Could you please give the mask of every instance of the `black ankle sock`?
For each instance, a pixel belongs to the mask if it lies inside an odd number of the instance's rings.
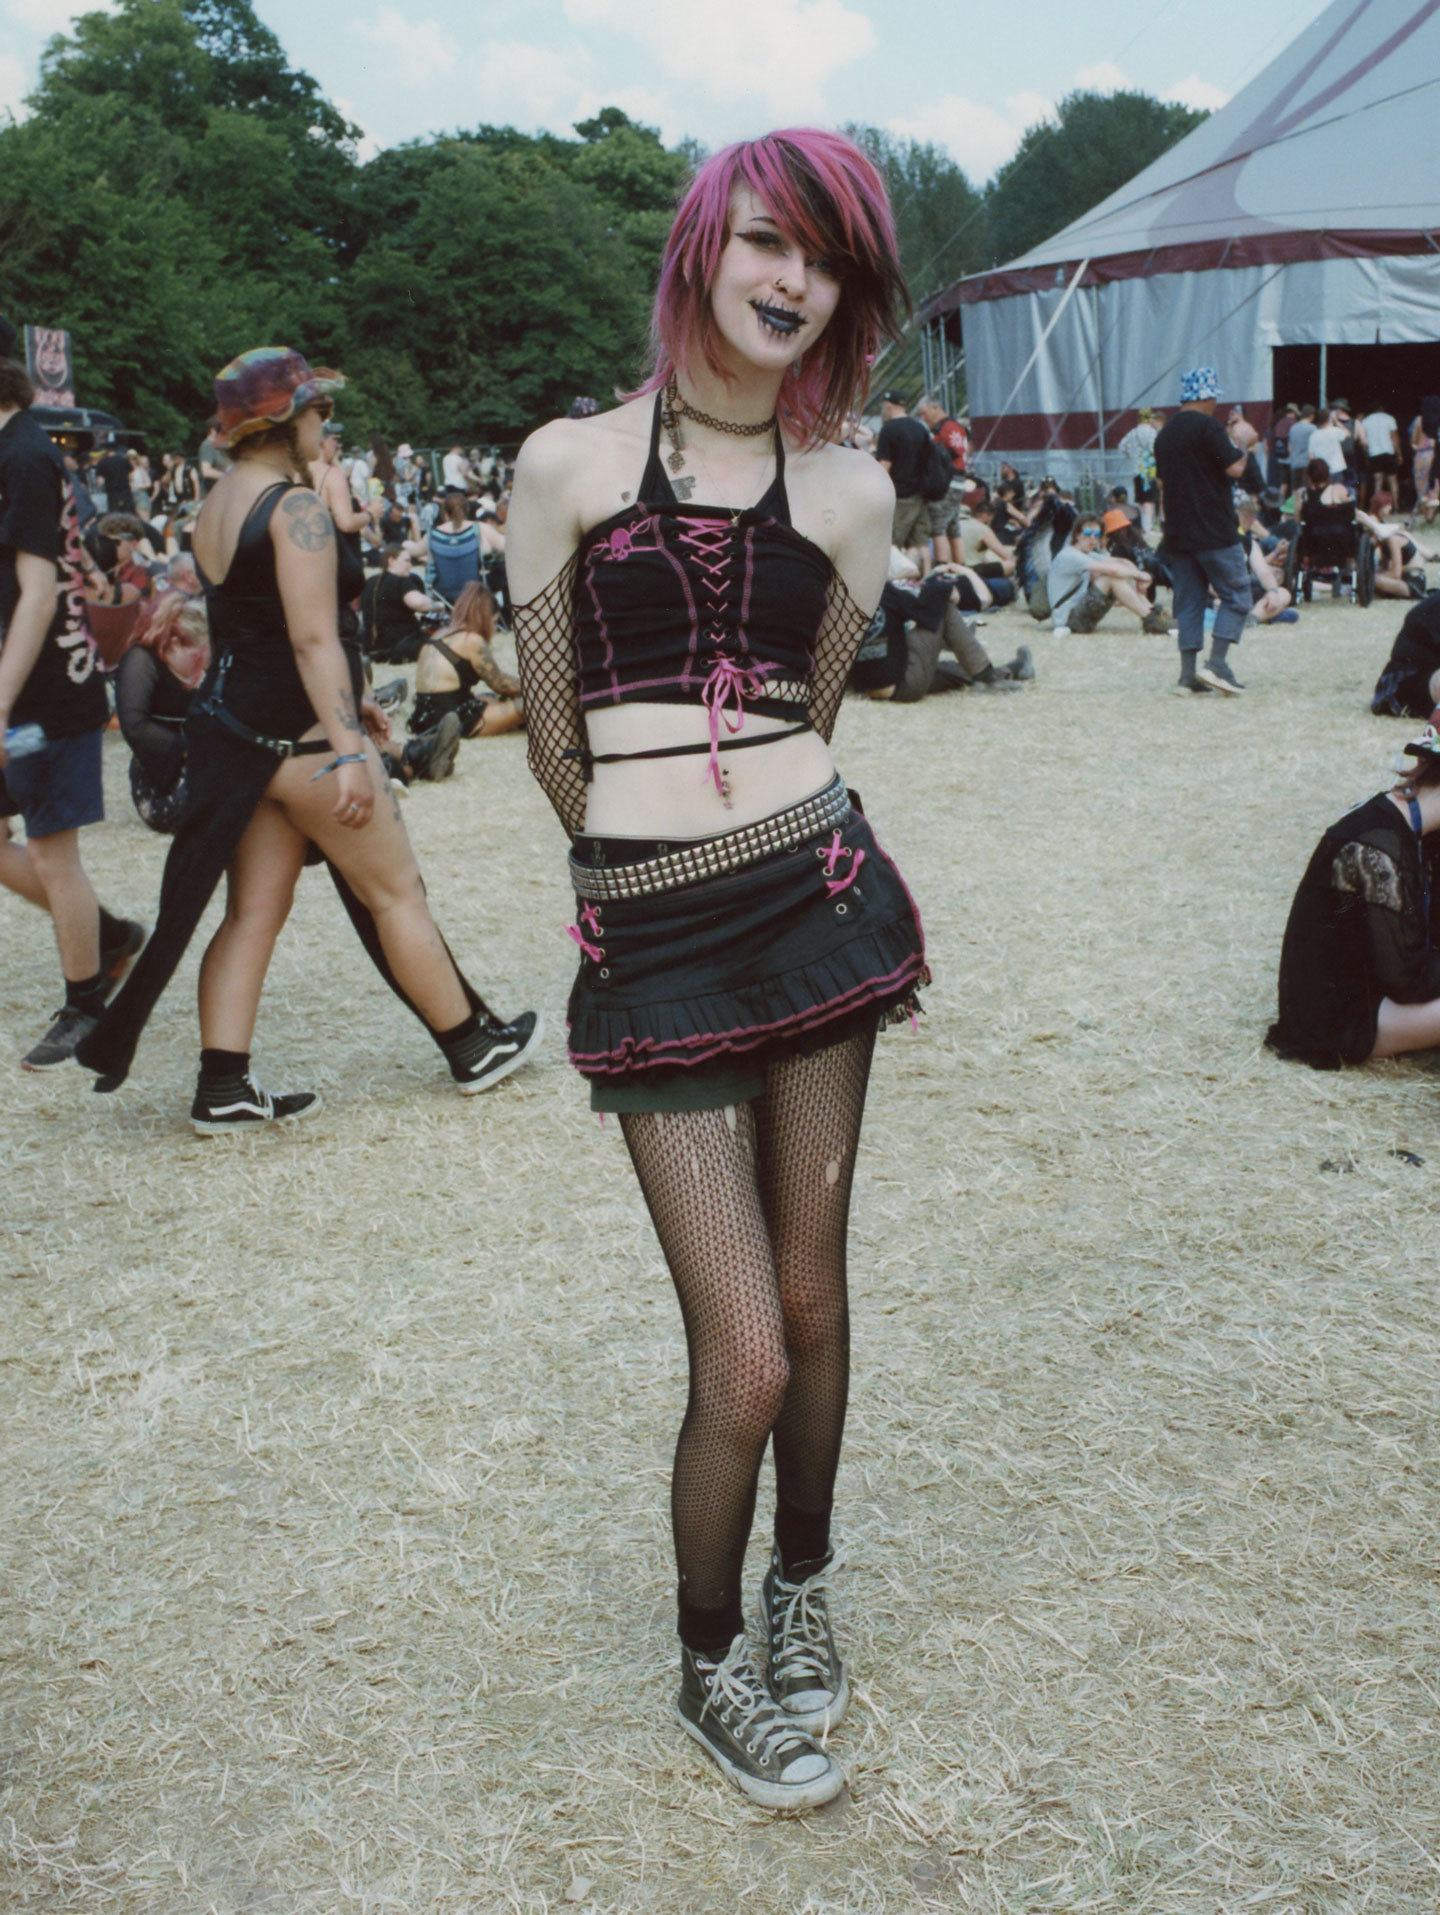
[[[104,1010],[107,985],[103,972],[97,972],[94,976],[83,980],[66,979],[66,1006],[79,1011],[88,1016],[99,1017]]]
[[[1213,667],[1224,666],[1232,641],[1219,638],[1212,634],[1209,664]]]
[[[1179,682],[1183,685],[1194,684],[1196,677],[1196,670],[1200,655],[1198,651],[1185,650],[1180,653],[1181,670]]]
[[[777,1504],[775,1523],[775,1541],[785,1579],[791,1582],[800,1581],[822,1568],[830,1555],[831,1510],[827,1509],[818,1514],[803,1511],[782,1501]]]
[[[718,1608],[705,1608],[689,1603],[682,1594],[678,1600],[678,1631],[682,1644],[692,1652],[713,1661],[723,1661],[736,1635],[745,1631],[742,1607],[738,1594],[733,1601]]]
[[[129,928],[126,920],[113,916],[102,904],[99,908],[99,939],[102,952],[108,949],[115,949],[126,941]]]
[[[248,1071],[251,1054],[205,1048],[200,1052],[200,1075],[202,1080],[221,1080],[244,1076]]]
[[[446,1031],[431,1031],[438,1048],[448,1057],[479,1029],[480,1011],[473,1011],[457,1025]]]

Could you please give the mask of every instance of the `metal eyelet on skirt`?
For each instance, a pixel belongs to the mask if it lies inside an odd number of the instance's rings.
[[[602,967],[599,972],[599,976],[601,980],[608,980],[610,976],[610,972],[608,968]]]
[[[837,902],[835,907],[836,915],[840,917],[847,915],[848,907],[845,902]]]

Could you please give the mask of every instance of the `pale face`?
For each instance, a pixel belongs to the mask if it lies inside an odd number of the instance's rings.
[[[812,257],[775,223],[764,204],[748,188],[737,187],[731,202],[730,231],[710,292],[711,309],[733,371],[749,368],[782,373],[817,342],[837,308],[841,291],[840,280],[827,262]]]

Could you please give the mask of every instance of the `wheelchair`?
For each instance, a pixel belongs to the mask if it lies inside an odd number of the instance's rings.
[[[1363,608],[1374,601],[1377,555],[1373,539],[1357,524],[1354,500],[1328,504],[1307,496],[1301,504],[1300,519],[1286,558],[1283,581],[1293,603],[1311,602],[1315,583],[1329,584],[1335,597],[1349,595]]]

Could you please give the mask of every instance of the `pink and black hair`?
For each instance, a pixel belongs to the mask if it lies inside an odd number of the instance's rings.
[[[833,263],[842,287],[837,309],[817,344],[786,372],[777,405],[782,424],[804,445],[835,437],[847,413],[864,401],[871,365],[883,341],[900,336],[899,314],[910,310],[887,191],[876,166],[852,141],[826,130],[804,128],[783,130],[725,148],[704,163],[682,199],[664,253],[651,324],[652,373],[639,390],[652,391],[665,383],[673,370],[686,371],[697,355],[714,374],[725,376],[708,292],[730,233],[730,200],[737,185],[750,188],[782,230],[810,253]]]

